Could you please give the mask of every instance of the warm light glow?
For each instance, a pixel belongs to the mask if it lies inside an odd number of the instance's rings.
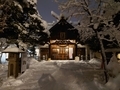
[[[66,52],[68,52],[68,49],[66,49]]]
[[[57,49],[58,54],[59,53],[59,49]]]
[[[76,41],[74,40],[63,40],[64,42],[69,41],[72,43],[76,43]],[[50,43],[55,43],[56,41],[60,41],[61,43],[61,40],[56,40],[58,39],[54,40],[50,40]]]
[[[69,59],[73,59],[73,48],[69,48]]]
[[[36,56],[39,56],[39,49],[34,50],[36,51]]]
[[[120,59],[120,53],[118,53],[117,56],[118,59]]]

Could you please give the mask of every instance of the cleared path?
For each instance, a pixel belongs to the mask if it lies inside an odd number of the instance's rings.
[[[86,63],[82,63],[74,61],[44,61],[42,62],[34,63],[34,65],[31,65],[29,69],[19,77],[17,79],[12,81],[16,82],[16,86],[15,84],[8,85],[9,80],[7,80],[3,86],[2,86],[0,90],[99,90],[98,88],[102,87],[100,83],[104,83],[103,76],[103,71],[99,69],[99,66],[95,64]],[[7,85],[9,86],[5,86],[5,84]],[[10,80],[12,80],[11,78]]]

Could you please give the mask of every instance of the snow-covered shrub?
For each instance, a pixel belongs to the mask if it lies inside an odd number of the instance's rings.
[[[107,66],[108,73],[110,77],[116,77],[120,72],[120,66],[114,53],[113,55],[110,60],[110,61]]]
[[[120,84],[119,86],[120,80],[120,74],[118,75],[114,78],[109,78],[109,81],[104,85],[107,86],[108,90],[120,90]]]

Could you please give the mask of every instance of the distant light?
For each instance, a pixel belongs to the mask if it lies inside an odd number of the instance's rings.
[[[39,56],[39,49],[34,50],[36,51],[36,55]]]
[[[59,53],[59,49],[57,49],[58,54]]]
[[[118,59],[120,59],[120,53],[118,53],[117,56]]]

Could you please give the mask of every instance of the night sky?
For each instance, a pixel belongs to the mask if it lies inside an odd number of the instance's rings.
[[[37,7],[39,11],[39,13],[42,17],[42,19],[43,19],[50,23],[51,22],[56,21],[56,19],[51,15],[51,11],[53,11],[59,15],[60,15],[60,10],[58,8],[58,4],[53,1],[55,0],[38,0],[37,3]]]

